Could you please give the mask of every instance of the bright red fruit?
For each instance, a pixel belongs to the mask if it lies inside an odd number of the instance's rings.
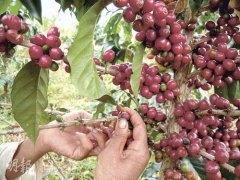
[[[38,65],[43,68],[51,68],[52,63],[52,59],[47,55],[42,55],[44,56],[41,56],[38,62]]]
[[[9,29],[12,29],[18,31],[21,29],[21,20],[18,16],[12,15],[10,20],[7,25]]]
[[[56,27],[51,27],[47,34],[47,36],[52,36],[53,35],[59,37],[60,37],[60,33],[58,28]]]
[[[44,46],[46,43],[46,38],[43,34],[40,34],[33,36],[30,38],[30,42],[36,45],[40,46]]]
[[[131,7],[132,7],[135,12],[137,12],[141,9],[142,9],[144,3],[143,0],[129,0],[129,3]]]
[[[59,48],[54,48],[50,49],[50,50],[49,54],[52,59],[57,60],[61,60],[62,59],[64,55],[63,51]]]
[[[156,6],[153,12],[154,18],[157,19],[163,19],[167,17],[168,13],[168,11],[166,7],[164,6],[158,6],[157,8]]]
[[[35,45],[34,45],[29,48],[29,52],[31,59],[36,60],[40,58],[43,54],[43,52],[42,47]]]
[[[59,37],[52,35],[51,35],[47,37],[46,40],[46,45],[47,45],[52,48],[56,48],[60,47],[61,43],[61,39],[60,41]]]
[[[128,0],[113,0],[113,4],[117,7],[121,7],[119,8],[126,6],[127,6],[128,2]]]
[[[22,34],[18,34],[18,32],[16,30],[10,29],[6,32],[6,36],[7,40],[14,44],[19,45],[23,42],[23,36]]]
[[[144,0],[143,11],[146,13],[153,11],[155,2],[154,0]]]
[[[221,163],[227,163],[229,160],[229,154],[226,150],[222,149],[220,149],[216,152],[215,156],[216,160],[220,162]]]
[[[3,25],[8,27],[8,29],[10,29],[18,31],[21,29],[21,20],[18,16],[12,15],[5,15],[2,17],[2,21]]]
[[[136,14],[135,13],[131,7],[128,8],[123,11],[123,16],[125,21],[129,23],[133,22],[136,18]]]
[[[234,172],[237,177],[240,177],[240,165],[239,165],[235,167]]]
[[[214,161],[208,161],[205,163],[205,167],[206,173],[210,174],[214,174],[218,172],[220,169],[219,165]]]
[[[240,43],[240,32],[236,32],[238,33],[234,34],[233,38],[235,42],[235,43],[239,45]]]
[[[129,120],[131,118],[129,113],[125,112],[122,112],[121,114],[121,118],[123,118],[127,120]]]
[[[106,62],[112,62],[115,58],[115,52],[112,50],[108,50],[104,53],[103,58]]]

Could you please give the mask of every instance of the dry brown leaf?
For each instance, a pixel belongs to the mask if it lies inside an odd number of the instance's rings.
[[[178,0],[175,10],[175,13],[179,13],[178,14],[184,11],[186,8],[188,4],[188,0]]]
[[[240,0],[231,0],[230,2],[230,6],[235,9],[235,13],[239,16],[240,16]]]

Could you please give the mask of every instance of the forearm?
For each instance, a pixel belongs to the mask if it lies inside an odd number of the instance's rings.
[[[6,175],[7,179],[13,179],[17,178],[23,174],[24,174],[26,170],[30,167],[39,159],[46,153],[45,147],[44,146],[40,139],[37,140],[36,144],[34,144],[28,139],[19,145],[19,146],[12,160],[11,167],[6,171]]]

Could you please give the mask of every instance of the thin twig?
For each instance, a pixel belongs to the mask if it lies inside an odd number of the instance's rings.
[[[193,72],[189,74],[188,73],[187,79],[190,79],[192,77],[196,77],[194,76],[200,75],[201,71],[199,70]]]
[[[192,45],[192,49],[198,48],[197,47],[198,45],[205,42],[207,42],[212,38],[209,36],[201,38],[199,41],[193,43]]]
[[[64,128],[73,126],[77,126],[78,124],[91,125],[92,125],[98,122],[109,122],[117,120],[117,117],[111,116],[111,117],[96,119],[98,120],[84,119],[83,119],[79,121],[76,120],[74,121],[56,122],[45,125],[40,126],[39,129],[40,130],[46,129],[59,128]],[[8,130],[0,130],[0,135],[14,134],[18,134],[26,132],[21,128],[14,128],[16,129]]]
[[[202,151],[201,149],[199,154],[208,159],[212,161],[216,160],[214,159],[216,158],[212,155],[203,150]],[[222,167],[226,169],[230,172],[234,174],[234,169],[236,169],[232,166],[226,163],[222,164],[220,164]]]
[[[61,115],[61,116],[67,113],[55,110],[47,109],[44,111],[47,112],[49,114],[57,115]]]
[[[0,103],[0,109],[6,109],[11,108],[11,104],[7,103]]]
[[[61,175],[64,180],[68,180],[67,179],[64,175],[62,171],[58,166],[54,159],[50,154],[51,153],[47,153],[53,164]]]
[[[235,110],[237,109],[233,110],[223,110],[209,109],[210,110],[205,110],[196,112],[197,117],[198,116],[209,115],[209,114],[216,115],[220,115],[234,117],[239,117],[240,115],[240,110]]]
[[[21,44],[21,46],[28,47],[29,48],[34,45],[35,44],[33,44],[28,41],[23,41]]]
[[[120,72],[116,70],[115,69],[107,68],[106,68],[102,66],[96,65],[97,70],[105,74],[109,74],[113,75],[113,76],[118,74]]]
[[[119,71],[110,68],[106,68],[98,65],[96,65],[98,71],[102,72],[106,74],[116,75],[118,72]],[[24,41],[21,45],[25,47],[26,47],[30,48],[33,44],[28,41]],[[66,58],[65,56],[63,59]]]
[[[45,112],[49,113],[47,114],[59,115],[63,115],[66,113],[61,111],[50,109],[46,109]],[[11,107],[12,105],[8,103],[0,103],[0,109],[12,108]]]

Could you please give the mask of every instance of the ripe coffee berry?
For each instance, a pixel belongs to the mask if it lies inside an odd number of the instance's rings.
[[[47,46],[51,47],[52,48],[56,48],[60,47],[61,43],[61,41],[58,36],[52,35],[51,35],[46,38],[46,42],[45,42]]]
[[[50,29],[47,34],[47,36],[51,36],[51,35],[55,36],[60,37],[60,33],[58,28],[57,27],[54,27],[50,28]]]
[[[43,52],[42,47],[35,45],[34,45],[29,48],[29,52],[31,59],[36,60],[40,58],[43,54]]]
[[[61,60],[62,59],[64,55],[62,50],[59,48],[51,48],[49,52],[49,55],[52,59],[57,60]]]
[[[237,177],[240,177],[240,165],[239,165],[235,167],[234,172]]]
[[[22,34],[18,34],[18,32],[16,30],[10,29],[6,32],[6,39],[12,43],[18,45],[20,45],[23,41],[23,36]]]
[[[129,113],[126,112],[122,112],[121,114],[121,118],[123,118],[127,120],[130,120],[131,117]]]
[[[38,65],[43,68],[50,68],[52,64],[52,59],[47,55],[43,55],[43,57],[42,55],[38,61]]]
[[[33,35],[30,39],[30,42],[39,46],[44,46],[46,43],[46,38],[43,34],[39,34],[34,36]]]
[[[127,6],[128,2],[128,0],[113,0],[113,4],[117,7],[121,7],[119,8],[126,6]]]
[[[205,167],[206,173],[211,174],[216,174],[220,169],[219,165],[214,161],[208,161],[205,163]]]
[[[112,62],[115,58],[115,52],[112,50],[108,50],[104,53],[103,58],[106,62]]]

